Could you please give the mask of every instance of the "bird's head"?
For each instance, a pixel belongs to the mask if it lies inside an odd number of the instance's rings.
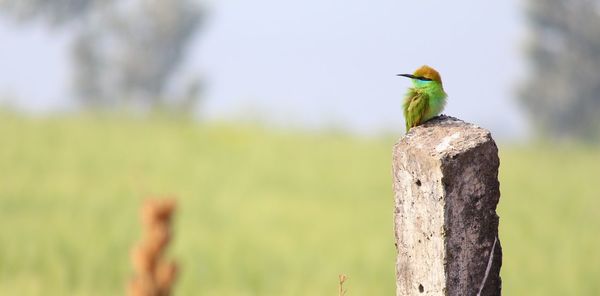
[[[429,87],[434,84],[437,86],[442,87],[442,83],[441,78],[438,72],[434,69],[426,65],[419,67],[413,74],[399,74],[396,76],[401,76],[411,78],[414,86],[418,88]]]

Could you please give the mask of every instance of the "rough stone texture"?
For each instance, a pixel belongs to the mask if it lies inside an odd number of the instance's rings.
[[[498,217],[495,211],[500,195],[498,177],[499,160],[497,147],[487,130],[451,117],[439,116],[413,129],[395,145],[393,155],[393,168],[395,199],[395,209],[394,216],[397,253],[396,271],[397,295],[478,295],[483,284],[480,295],[491,296],[501,294],[501,280],[499,275],[502,259],[502,254],[498,234]],[[490,260],[491,249],[494,255]],[[490,267],[486,278],[489,263]]]

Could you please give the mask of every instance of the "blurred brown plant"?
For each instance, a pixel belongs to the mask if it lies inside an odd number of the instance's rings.
[[[150,199],[145,202],[141,209],[141,218],[143,226],[143,233],[141,241],[136,244],[132,249],[131,258],[135,274],[129,283],[128,288],[128,296],[166,296],[170,294],[177,276],[177,265],[172,261],[165,260],[162,256],[172,236],[171,225],[171,221],[175,208],[175,201],[172,199]]]
[[[339,296],[343,296],[345,295],[347,290],[346,291],[343,287],[343,283],[344,284],[348,277],[344,274],[340,274],[339,277],[339,287],[338,294]]]

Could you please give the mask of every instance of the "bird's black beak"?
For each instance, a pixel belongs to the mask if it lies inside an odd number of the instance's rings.
[[[411,74],[398,74],[395,76],[400,76],[407,77],[413,79],[418,79],[417,77]]]

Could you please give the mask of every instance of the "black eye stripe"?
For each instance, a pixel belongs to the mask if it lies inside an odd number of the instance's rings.
[[[423,77],[415,76],[415,80],[416,79],[423,81],[432,81],[432,79],[427,78]]]

